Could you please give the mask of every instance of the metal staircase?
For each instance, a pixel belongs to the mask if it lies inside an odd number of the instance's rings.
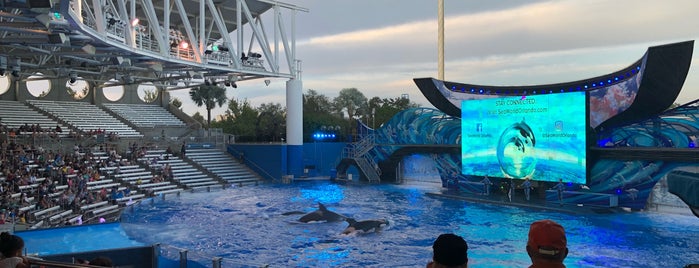
[[[343,154],[343,158],[349,158],[353,159],[356,163],[359,169],[364,173],[367,178],[368,182],[380,182],[381,171],[378,166],[369,152],[374,148],[375,142],[375,137],[373,134],[369,134],[357,142],[353,144],[349,147],[344,149]]]

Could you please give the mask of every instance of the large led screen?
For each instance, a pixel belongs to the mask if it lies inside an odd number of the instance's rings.
[[[540,181],[557,181],[562,178],[564,182],[586,184],[586,92],[573,92],[571,93],[499,98],[463,101],[461,106],[462,116],[462,173],[467,175],[522,179],[527,178]]]

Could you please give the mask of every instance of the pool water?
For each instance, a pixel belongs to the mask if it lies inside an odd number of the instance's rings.
[[[147,200],[124,212],[121,224],[107,224],[18,233],[25,239],[28,252],[49,254],[146,245],[161,243],[165,257],[177,258],[179,249],[188,249],[188,259],[198,262],[203,267],[211,267],[213,257],[223,257],[222,267],[259,267],[268,264],[272,267],[423,267],[431,258],[431,244],[439,234],[451,232],[464,236],[469,244],[469,267],[527,267],[530,262],[525,250],[529,224],[536,220],[548,218],[561,223],[566,229],[570,252],[564,263],[569,267],[681,267],[690,263],[699,263],[699,219],[689,216],[641,212],[616,214],[570,214],[469,202],[428,196],[425,192],[438,192],[441,186],[428,183],[417,185],[340,185],[320,181],[290,184],[235,188],[209,193],[191,193]],[[340,235],[347,223],[297,223],[298,215],[283,216],[284,212],[299,210],[311,212],[317,208],[317,202],[322,202],[331,210],[360,220],[386,218],[391,224],[378,233]],[[176,266],[177,262],[161,262],[160,267]]]
[[[127,236],[119,223],[108,223],[104,224],[67,227],[52,229],[42,229],[15,233],[25,240],[25,249],[27,254],[36,255],[45,255],[74,252],[81,252],[98,250],[103,249],[111,249],[142,246],[146,245]]]
[[[440,186],[435,184],[405,185],[339,185],[324,181],[236,188],[210,193],[185,194],[180,197],[144,202],[122,214],[122,227],[127,235],[145,244],[161,243],[178,248],[189,249],[189,257],[209,267],[213,256],[222,257],[224,266],[247,264],[252,266],[269,265],[273,267],[423,267],[431,258],[431,244],[438,234],[452,232],[463,236],[469,244],[469,264],[473,267],[526,267],[530,262],[525,250],[529,223],[541,219],[554,219],[566,228],[570,252],[564,263],[570,267],[681,267],[687,264],[699,262],[699,219],[689,216],[637,212],[633,213],[576,215],[506,206],[492,205],[433,197],[424,193],[440,191]],[[317,202],[324,203],[330,210],[362,220],[367,219],[387,219],[391,224],[378,233],[341,235],[346,222],[297,224],[298,215],[283,216],[284,212],[299,210],[310,212],[317,209]]]

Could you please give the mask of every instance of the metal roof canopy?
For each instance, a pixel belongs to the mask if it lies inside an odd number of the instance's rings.
[[[295,16],[298,11],[309,12],[305,8],[270,0],[78,0],[0,0],[0,70],[1,74],[10,73],[16,79],[27,81],[29,76],[42,73],[44,78],[79,78],[99,85],[109,81],[110,85],[151,83],[164,86],[174,86],[183,81],[188,88],[206,82],[231,82],[270,77],[299,78],[300,63],[295,54]],[[263,19],[262,14],[271,11],[273,31],[266,28],[269,19]],[[290,22],[285,20],[285,16],[291,16]],[[287,23],[291,24],[291,29],[287,29]]]

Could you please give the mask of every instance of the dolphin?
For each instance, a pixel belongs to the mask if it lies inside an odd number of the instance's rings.
[[[321,203],[319,201],[319,209],[304,215],[299,219],[299,222],[307,223],[309,222],[316,221],[335,222],[344,220],[346,217],[342,215],[329,210]],[[303,214],[303,212],[294,211],[290,212],[283,213],[283,215]]]
[[[382,226],[386,226],[390,224],[387,219],[369,220],[357,221],[352,218],[345,218],[345,221],[349,224],[347,228],[341,234],[349,234],[356,231],[368,232],[372,230],[375,232],[378,232]]]

